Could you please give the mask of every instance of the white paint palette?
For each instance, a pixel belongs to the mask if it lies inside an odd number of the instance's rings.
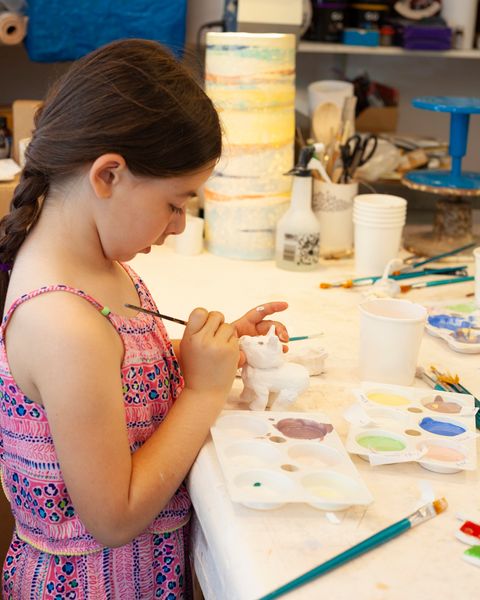
[[[316,508],[331,511],[343,510],[353,505],[368,505],[373,501],[373,497],[363,482],[326,414],[315,412],[258,412],[226,410],[222,412],[211,430],[213,440],[231,499],[250,508],[263,510],[276,508],[288,503],[306,503]]]
[[[344,416],[351,423],[346,445],[348,451],[357,454],[370,461],[372,465],[390,464],[402,462],[417,462],[426,469],[440,473],[453,473],[464,470],[474,470],[476,466],[476,439],[478,435],[475,428],[475,409],[473,396],[440,391],[368,382],[363,382],[360,389],[353,390],[358,402],[347,410]]]

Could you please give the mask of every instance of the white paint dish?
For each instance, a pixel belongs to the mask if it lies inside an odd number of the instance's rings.
[[[337,510],[351,506],[352,500],[362,494],[362,490],[356,480],[343,474],[331,471],[310,473],[301,479],[301,484],[306,490],[312,499],[309,503],[312,506],[324,510]]]
[[[334,466],[341,463],[342,457],[339,451],[330,447],[317,444],[308,443],[292,444],[287,450],[288,457],[295,463],[302,467],[321,468]]]
[[[366,411],[368,415],[377,426],[384,429],[388,429],[392,427],[406,426],[408,422],[408,416],[397,411],[386,408],[368,408]]]
[[[244,411],[224,410],[211,430],[214,444],[231,499],[249,508],[263,510],[278,508],[286,503],[306,503],[320,509],[332,511],[345,509],[353,505],[368,505],[374,500],[362,480],[326,414],[315,412],[293,412],[259,411],[253,415]]]
[[[257,467],[262,467],[277,463],[281,460],[282,453],[278,448],[269,442],[249,441],[238,441],[225,448],[225,454],[232,462],[232,464],[250,468]]]
[[[450,308],[444,307],[432,307],[428,309],[428,315],[426,325],[426,330],[430,335],[438,337],[444,340],[449,346],[453,350],[458,352],[471,354],[476,353],[480,353],[480,310],[474,310],[469,314],[463,314]]]
[[[238,489],[240,493],[246,494],[253,499],[242,502],[245,506],[256,509],[268,509],[280,507],[284,502],[279,501],[279,498],[286,498],[292,491],[294,487],[294,483],[287,476],[275,471],[258,469],[240,472],[233,480],[233,485]]]
[[[346,445],[347,450],[368,460],[375,466],[405,462],[418,462],[423,468],[439,473],[454,473],[464,470],[475,470],[477,462],[475,416],[474,397],[467,394],[459,394],[440,391],[427,391],[421,388],[399,386],[369,382],[363,382],[360,388],[353,391],[364,414],[368,415],[369,422],[361,421],[359,416],[355,421],[355,411],[350,410],[347,417],[350,424]],[[459,412],[454,413],[442,412],[442,408],[450,410],[459,407]],[[362,411],[356,411],[361,416]]]
[[[231,436],[243,436],[251,434],[258,435],[263,435],[268,432],[268,424],[263,422],[248,414],[230,414],[227,412],[217,420],[216,425],[217,428],[227,430]]]
[[[445,474],[456,473],[462,470],[461,464],[466,461],[468,450],[461,444],[451,443],[436,439],[426,439],[418,443],[419,449],[427,448],[427,453],[425,456],[426,461],[420,460],[419,464],[426,469],[435,472]]]

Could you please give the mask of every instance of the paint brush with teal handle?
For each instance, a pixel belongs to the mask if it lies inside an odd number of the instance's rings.
[[[339,554],[284,585],[258,599],[261,600],[273,600],[282,596],[329,572],[338,567],[371,550],[387,542],[414,527],[428,520],[445,511],[448,505],[445,498],[441,498],[427,504],[405,518],[393,524],[345,551]]]
[[[310,334],[308,335],[304,335],[289,337],[289,342],[298,341],[304,340],[317,338],[323,336],[323,332],[319,332],[319,333]]]
[[[402,293],[404,293],[414,289],[437,286],[454,284],[472,281],[474,280],[474,276],[468,276],[464,277],[453,278],[438,280],[434,280],[426,282],[419,282],[408,285],[401,285],[400,288]]]

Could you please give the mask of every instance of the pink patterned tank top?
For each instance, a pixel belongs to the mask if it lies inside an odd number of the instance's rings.
[[[150,437],[164,418],[183,388],[183,379],[169,337],[161,320],[143,313],[131,318],[115,315],[82,291],[61,284],[38,289],[22,296],[14,302],[3,320],[0,332],[0,471],[3,487],[15,517],[17,533],[20,538],[38,549],[54,554],[84,554],[98,551],[104,548],[88,532],[77,516],[64,482],[53,443],[45,409],[25,396],[18,387],[10,371],[5,345],[5,332],[14,310],[21,304],[41,294],[59,291],[72,293],[84,298],[100,311],[115,328],[123,341],[124,355],[121,371],[125,412],[130,448],[132,453]],[[183,526],[189,520],[191,503],[183,483],[147,530],[153,533],[172,531]],[[158,310],[144,283],[127,265],[123,265],[136,287],[142,307],[152,310]]]

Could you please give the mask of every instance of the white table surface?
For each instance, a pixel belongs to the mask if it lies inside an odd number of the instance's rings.
[[[431,486],[437,497],[445,496],[450,504],[447,512],[286,596],[300,600],[326,598],[337,600],[421,600],[472,599],[480,597],[480,569],[461,560],[466,547],[454,537],[459,525],[458,514],[480,522],[480,485],[478,471],[453,474],[439,474],[428,471],[414,463],[372,467],[357,456],[351,457],[376,500],[368,507],[355,507],[336,513],[339,523],[329,521],[324,512],[305,505],[289,505],[270,511],[251,510],[230,501],[213,446],[210,439],[201,451],[189,477],[189,487],[196,514],[193,542],[195,568],[206,600],[254,600],[412,512],[418,505],[423,485]],[[353,263],[347,260],[322,263],[315,272],[301,273],[278,270],[271,261],[253,262],[229,260],[205,252],[193,257],[180,256],[167,247],[155,247],[150,255],[140,255],[131,263],[149,286],[161,312],[186,319],[195,305],[222,311],[228,320],[233,320],[250,308],[271,300],[287,300],[290,308],[280,316],[292,336],[324,331],[321,341],[328,353],[325,374],[310,379],[310,387],[291,408],[298,411],[322,410],[329,415],[342,440],[346,439],[347,425],[342,416],[344,409],[355,401],[350,390],[359,384],[358,361],[359,317],[357,306],[362,299],[361,291],[339,289],[319,290],[319,282],[345,278],[353,274]],[[449,349],[443,341],[424,334],[419,363],[427,367],[432,363],[460,374],[462,382],[474,395],[480,396],[480,355],[459,354]],[[473,290],[473,283],[410,291],[405,298],[423,303],[446,300],[461,303],[468,301],[465,295]],[[232,407],[242,388],[241,381],[236,379],[229,402]],[[183,327],[166,322],[170,336],[181,337]],[[423,382],[416,380],[415,386],[427,388]]]

